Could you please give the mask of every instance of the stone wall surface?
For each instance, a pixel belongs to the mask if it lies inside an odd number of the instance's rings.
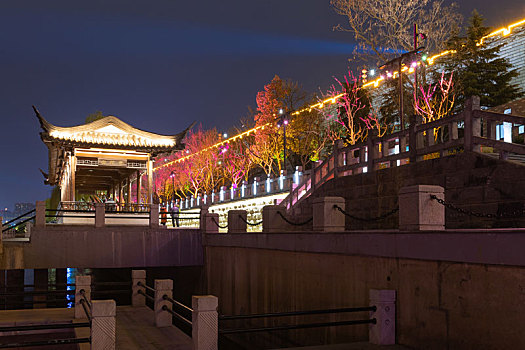
[[[524,320],[525,306],[523,287],[525,283],[525,274],[522,267],[497,265],[352,255],[219,246],[206,246],[206,271],[208,283],[208,293],[218,296],[220,314],[242,314],[366,306],[370,289],[393,289],[397,291],[396,319],[397,343],[417,349],[514,349],[525,348]],[[321,344],[366,341],[368,336],[367,326],[359,325],[279,332],[260,333],[238,337],[246,343],[269,344],[284,346]],[[343,320],[367,318],[367,312],[361,313],[255,320],[247,324],[223,323],[221,327],[239,327]]]
[[[195,266],[203,264],[203,252],[201,242],[201,235],[199,229],[181,229],[151,228],[143,226],[110,226],[99,228],[87,226],[47,225],[43,227],[33,227],[29,243],[18,243],[4,242],[4,249],[0,269],[63,268],[69,267],[82,268],[109,268],[132,267],[176,266]]]
[[[476,212],[491,214],[519,212],[525,210],[525,165],[496,159],[478,153],[466,152],[451,156],[423,161],[398,167],[389,168],[367,173],[333,179],[324,184],[294,209],[293,213],[298,221],[312,216],[312,204],[316,197],[337,196],[346,198],[346,211],[359,218],[373,218],[383,215],[397,206],[399,190],[403,187],[422,184],[442,186],[445,190],[445,200],[459,207]],[[462,214],[446,208],[446,228],[478,228],[525,227],[525,216],[518,218],[481,218]],[[386,229],[398,227],[398,216],[395,214],[385,219],[371,222],[355,220],[346,217],[346,230],[363,229]],[[311,224],[304,227],[298,227],[297,230],[311,229]]]

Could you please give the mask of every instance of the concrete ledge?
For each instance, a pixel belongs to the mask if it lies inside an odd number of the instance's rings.
[[[96,228],[92,226],[82,226],[60,225],[52,226],[46,225],[46,227],[34,227],[29,243],[12,243],[4,245],[4,249],[11,250],[5,255],[11,257],[2,259],[2,265],[11,264],[8,268],[47,268],[51,266],[58,268],[71,266],[97,268],[174,266],[194,266],[203,265],[203,253],[200,230],[196,229],[175,229],[121,226]],[[11,266],[13,260],[16,266]],[[62,254],[55,254],[58,250]]]
[[[464,230],[426,231],[422,233],[391,231],[358,231],[335,233],[295,233],[291,232],[281,233],[268,233],[232,234],[216,236],[210,235],[204,235],[204,246],[264,249],[314,253],[324,253],[413,259],[501,265],[525,266],[525,255],[522,248],[525,244],[525,229],[488,229],[486,230]]]

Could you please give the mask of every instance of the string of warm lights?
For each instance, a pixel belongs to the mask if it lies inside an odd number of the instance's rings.
[[[507,26],[494,31],[483,37],[482,37],[477,45],[482,45],[485,40],[492,37],[499,35],[504,37],[510,35],[514,29],[520,26],[525,25],[525,18],[519,21],[511,24]],[[450,54],[454,54],[458,51],[454,50],[446,50],[442,52],[432,56],[427,59],[428,65],[433,65],[437,59]],[[377,88],[381,82],[385,80],[385,76],[380,76],[374,80],[368,82],[363,85],[363,87]],[[409,69],[409,74],[413,73],[413,68],[411,72]],[[387,78],[395,77],[395,73],[393,75]],[[370,70],[370,72],[375,72],[374,70]]]
[[[272,124],[271,122],[252,128],[234,136],[227,139],[219,142],[211,146],[205,148],[195,153],[190,154],[186,156],[173,160],[160,165],[154,168],[153,171],[156,171],[160,169],[186,160],[196,155],[221,146],[240,139],[251,134],[259,130],[264,130],[268,126]],[[292,115],[298,115],[307,111],[311,111],[316,108],[323,108],[327,104],[333,104],[340,98],[346,94],[342,93],[335,96],[326,99],[322,101],[304,108],[300,110],[289,113]]]
[[[186,160],[196,155],[243,138],[244,136],[248,136],[258,130],[263,130],[272,123],[268,123],[263,125],[252,128],[232,137],[205,148],[197,152],[165,163],[154,168],[153,171],[155,171]],[[513,29],[522,25],[525,25],[525,18],[519,21],[494,31],[480,39],[479,45],[483,44],[483,41],[487,39],[498,35],[507,36],[511,34]],[[316,108],[322,108],[327,104],[334,104],[337,100],[345,95],[345,93],[341,93],[341,94],[334,96],[312,105],[306,107],[300,110],[289,113],[292,115],[298,115],[305,112],[309,112]],[[387,73],[387,77],[382,75],[377,78],[362,85],[365,88],[375,88],[379,87],[380,83],[388,78],[395,78],[399,75],[397,71],[392,73]],[[437,59],[447,55],[456,53],[456,50],[447,50],[429,57],[427,60],[427,65],[433,65]],[[401,70],[403,72],[408,70],[408,74],[412,74],[415,70],[413,66],[409,67],[403,66]],[[371,74],[375,70],[370,70]],[[420,65],[419,61],[416,65]]]

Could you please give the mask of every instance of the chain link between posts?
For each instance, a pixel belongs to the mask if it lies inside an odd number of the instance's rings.
[[[220,228],[224,229],[228,227],[228,225],[223,225],[225,226],[220,225],[215,219],[216,218],[212,217],[212,221]]]
[[[523,210],[519,211],[515,211],[511,213],[496,213],[498,214],[482,213],[476,212],[458,207],[453,204],[449,203],[444,200],[439,198],[435,195],[431,194],[430,197],[431,199],[436,201],[440,204],[450,209],[463,214],[470,216],[482,218],[517,218],[525,216]]]
[[[291,221],[285,217],[282,213],[278,211],[277,214],[286,222],[291,225],[296,226],[302,226],[307,224],[313,220],[313,217],[310,218],[305,221],[300,223],[296,223]]]
[[[333,208],[338,210],[346,216],[352,219],[360,221],[368,221],[366,222],[378,221],[382,220],[398,212],[399,210],[399,206],[384,214],[377,217],[371,218],[362,218],[354,216],[348,213],[340,207],[338,205],[334,205],[334,207]]]
[[[239,215],[239,217],[242,221],[251,226],[257,226],[263,223],[262,219],[260,222],[252,223],[248,222],[242,215]]]

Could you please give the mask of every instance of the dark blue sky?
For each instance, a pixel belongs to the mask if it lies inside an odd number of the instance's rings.
[[[30,107],[34,103],[49,121],[62,127],[83,123],[86,115],[97,110],[114,115],[139,128],[165,134],[176,133],[195,120],[207,127],[229,128],[245,114],[248,105],[255,105],[255,95],[275,74],[301,82],[310,91],[326,90],[333,81],[333,75],[343,75],[348,67],[347,59],[353,48],[351,34],[331,31],[333,26],[344,22],[344,18],[334,13],[327,0],[270,0],[258,1],[236,0],[205,0],[190,2],[167,0],[94,0],[88,1],[52,0],[1,0],[0,8],[0,100],[2,167],[0,174],[0,206],[11,208],[14,202],[44,200],[49,194],[50,188],[44,185],[38,167],[47,171],[47,150],[38,135],[39,127]],[[497,3],[488,3],[478,7],[492,25],[501,25],[525,16],[525,6],[514,0],[502,0]],[[471,12],[473,0],[460,3],[463,14]]]

